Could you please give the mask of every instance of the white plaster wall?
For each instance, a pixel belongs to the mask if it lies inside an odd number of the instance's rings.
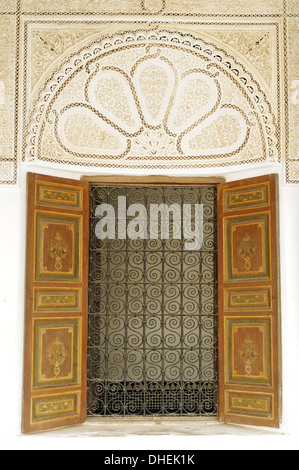
[[[139,435],[130,434],[129,427],[127,437],[113,437],[108,433],[104,436],[87,432],[81,435],[80,429],[26,436],[20,435],[23,362],[25,256],[26,210],[26,171],[32,171],[69,177],[79,178],[80,174],[73,171],[50,170],[45,167],[21,167],[20,188],[0,189],[0,358],[0,449],[98,449],[115,450],[154,449],[159,450],[174,449],[299,449],[299,274],[299,187],[284,186],[283,177],[279,164],[251,169],[234,171],[230,169],[217,171],[197,171],[197,175],[210,174],[225,175],[229,181],[275,172],[280,174],[280,195],[281,235],[280,240],[282,279],[282,339],[283,373],[283,421],[280,431],[267,433],[260,430],[246,429],[241,430],[237,427],[210,426],[198,428],[200,435],[185,436],[173,435],[143,435],[142,427],[137,430]],[[181,176],[188,176],[180,172],[175,172]],[[175,174],[167,170],[167,174]]]

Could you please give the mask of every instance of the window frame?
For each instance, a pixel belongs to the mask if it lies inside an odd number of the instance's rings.
[[[97,176],[82,176],[80,181],[68,179],[69,183],[81,184],[85,189],[86,194],[89,194],[90,185],[99,185],[104,184],[107,186],[115,186],[119,185],[126,186],[199,186],[215,185],[223,188],[226,183],[226,178],[217,176],[215,177],[194,177],[162,176],[164,175],[150,176],[108,175]],[[131,423],[133,424],[154,422],[155,423],[164,423],[171,425],[178,423],[187,424],[188,422],[200,425],[205,422],[209,422],[215,424],[223,422],[228,422],[224,416],[220,414],[218,418],[190,418],[186,417],[174,418],[139,417],[121,418],[121,422]],[[99,423],[108,423],[108,418],[86,418],[86,412],[80,415],[80,423],[84,423],[88,424],[91,421]],[[24,433],[43,431],[43,426],[39,426],[34,430],[25,425],[23,428]],[[39,177],[59,182],[63,179],[43,175],[31,174]],[[27,266],[31,264],[32,249],[27,255]],[[32,229],[29,222],[28,229],[28,245],[30,242],[30,233],[32,236]],[[26,360],[25,362],[24,377],[28,384],[28,370],[26,370]],[[34,195],[29,192],[28,195],[29,204],[33,202]],[[275,426],[279,428],[280,415],[278,421],[276,418]],[[32,295],[27,285],[27,297]],[[50,426],[46,429],[58,429],[54,426]],[[25,391],[24,396],[24,402],[28,399]],[[70,425],[80,424],[73,420]],[[86,350],[82,357],[86,359]],[[280,374],[281,372],[281,365],[279,362]],[[238,425],[243,423],[237,420]],[[260,424],[254,423],[257,427]],[[89,210],[88,212],[88,222],[89,220]],[[242,182],[247,180],[238,180]],[[84,212],[86,216],[86,207]],[[280,327],[278,333],[280,336]],[[86,221],[84,226],[87,227]],[[82,403],[86,401],[86,399]]]

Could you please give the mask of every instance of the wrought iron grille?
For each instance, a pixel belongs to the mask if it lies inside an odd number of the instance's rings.
[[[90,228],[89,329],[88,348],[88,416],[127,416],[131,415],[150,416],[217,416],[217,236],[216,209],[217,193],[214,187],[181,188],[173,187],[106,187],[92,186],[90,196],[91,207]],[[148,239],[118,239],[122,223],[127,225],[134,217],[118,222],[118,196],[126,196],[127,206],[138,203],[144,205],[149,214],[151,204],[179,204],[182,209],[185,204],[203,204],[203,243],[200,250],[186,250],[185,239],[173,239],[173,222],[170,217],[170,239],[151,239],[148,231]],[[100,240],[96,234],[96,227],[100,219],[95,215],[97,206],[108,203],[115,208],[116,220],[115,239]]]

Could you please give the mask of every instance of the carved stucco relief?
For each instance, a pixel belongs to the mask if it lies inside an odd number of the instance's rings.
[[[288,23],[289,43],[290,54],[289,57],[289,133],[289,159],[287,162],[287,180],[291,182],[299,181],[299,60],[297,51],[299,47],[299,22],[298,18],[291,18]]]
[[[287,12],[293,14],[299,14],[299,9],[298,0],[287,0],[286,3],[287,8]]]
[[[218,108],[205,119],[199,117],[185,129],[180,129],[172,115],[182,109],[182,96],[174,92],[175,84],[170,97],[165,91],[166,83],[171,83],[171,74],[164,61],[164,70],[159,66],[158,57],[151,67],[151,75],[156,77],[160,70],[159,93],[154,94],[148,78],[141,74],[132,78],[133,85],[126,92],[124,74],[122,87],[118,86],[119,99],[133,110],[135,102],[141,101],[138,117],[144,129],[134,136],[125,136],[127,131],[113,120],[114,126],[109,125],[108,109],[100,113],[98,101],[94,108],[101,117],[101,132],[90,133],[89,139],[108,152],[114,167],[118,155],[134,166],[138,163],[137,155],[150,166],[156,158],[159,165],[182,163],[183,159],[194,162],[195,150],[198,166],[223,165],[255,161],[254,155],[259,154],[259,162],[281,159],[286,167],[286,183],[299,183],[299,164],[298,45],[298,23],[299,9],[297,0],[237,1],[220,0],[207,2],[203,0],[87,0],[2,0],[0,7],[1,46],[0,97],[0,185],[17,184],[17,170],[20,159],[32,160],[41,158],[58,165],[63,159],[71,164],[95,165],[94,158],[85,158],[79,162],[77,149],[81,134],[74,136],[71,152],[66,154],[60,145],[68,134],[60,136],[63,120],[69,124],[77,120],[62,109],[75,103],[88,104],[87,95],[82,95],[82,88],[87,76],[70,80],[67,88],[68,98],[63,104],[63,92],[55,104],[54,111],[44,124],[42,133],[34,134],[38,127],[34,125],[39,98],[48,94],[53,72],[58,71],[92,41],[100,41],[106,36],[114,37],[117,32],[135,33],[144,24],[147,30],[158,31],[164,29],[175,34],[190,32],[192,36],[212,45],[241,65],[259,87],[269,109],[270,126],[264,121],[255,140],[251,138],[253,129],[252,114],[242,120],[235,109],[223,106],[238,106],[245,114],[248,110],[242,100],[238,104],[236,89],[228,79],[224,90],[224,77],[214,77],[222,90]],[[170,57],[170,61],[178,76],[178,88],[188,90],[183,72],[188,73],[189,53],[182,56],[182,66],[177,59]],[[126,62],[133,68],[136,50],[119,51],[121,69],[130,75],[130,67],[125,67]],[[215,133],[228,133],[222,144],[216,143]],[[115,65],[116,54],[105,58],[106,67]],[[229,129],[235,127],[239,138],[229,139]],[[85,128],[94,116],[90,110],[85,115]],[[276,128],[275,138],[267,139],[272,125]],[[215,153],[213,159],[206,158],[211,148]],[[214,151],[218,146],[226,148],[226,152]],[[200,100],[206,99],[203,85]],[[160,124],[156,126],[152,124],[159,116]],[[41,149],[49,151],[46,158]],[[68,20],[64,15],[67,11],[70,15]],[[165,104],[159,108],[159,99]],[[135,15],[134,21],[126,19]],[[177,132],[170,128],[177,125]],[[218,112],[218,120],[212,120]],[[168,114],[167,102],[171,108]],[[181,42],[179,47],[187,47]],[[214,86],[210,83],[210,93]]]
[[[74,46],[80,43],[84,39],[91,36],[96,33],[96,29],[72,28],[64,28],[60,30],[50,29],[35,28],[31,31],[30,42],[31,51],[30,74],[30,82],[28,85],[30,92],[41,78],[47,71],[52,66],[53,62],[61,60],[63,54]]]
[[[225,44],[230,47],[235,51],[239,52],[242,56],[248,60],[265,81],[270,89],[276,86],[276,75],[275,68],[271,54],[271,47],[276,40],[274,31],[260,29],[248,31],[241,30],[227,31],[213,31],[213,36],[220,39]],[[275,83],[273,85],[273,78]]]
[[[212,0],[208,1],[202,0],[167,0],[166,5],[165,12],[170,11],[174,11],[180,13],[184,13],[185,11],[189,11],[193,13],[206,14],[218,14],[229,15],[234,14],[237,10],[239,14],[249,15],[247,14],[268,14],[281,13],[283,9],[283,0],[267,0],[266,2],[262,2],[255,0],[249,2],[245,0],[234,0],[234,2],[227,0],[219,2],[219,0]]]
[[[21,0],[21,4],[23,12],[53,12],[57,13],[66,12],[78,12],[105,13],[103,12],[114,14],[115,12],[132,13],[132,14],[140,12],[142,10],[141,5],[141,0],[124,0],[120,1],[114,0],[84,0],[84,2],[81,0]]]
[[[0,7],[0,12],[14,12],[16,9],[16,1],[18,0],[1,0]]]
[[[8,17],[0,17],[0,61],[1,65],[0,70],[0,184],[9,184],[15,180],[16,167],[14,159],[14,95],[15,73],[15,18]]]
[[[165,30],[154,33],[143,31],[121,34],[103,39],[94,37],[91,45],[72,55],[71,60],[55,72],[28,115],[29,120],[23,154],[27,160],[44,160],[59,163],[66,162],[77,165],[142,168],[225,166],[235,164],[278,160],[276,120],[265,94],[240,63],[212,44],[190,35],[169,32]],[[73,38],[66,30],[64,34],[65,44],[73,45]],[[38,46],[33,49],[48,63],[51,52],[42,55]],[[44,41],[40,44],[40,36],[34,34],[35,42],[45,51]],[[61,51],[61,32],[58,40],[51,38]]]
[[[229,0],[209,0],[208,2],[205,0],[122,0],[121,2],[116,0],[86,0],[83,2],[80,0],[22,0],[22,10],[28,12],[62,12],[67,11],[72,12],[76,12],[121,13],[148,13],[153,14],[157,13],[168,14],[219,14],[228,15],[238,13],[243,15],[254,14],[280,14],[283,10],[283,0],[267,0],[265,3],[258,0],[253,0],[249,2],[246,0],[235,0],[232,2]]]

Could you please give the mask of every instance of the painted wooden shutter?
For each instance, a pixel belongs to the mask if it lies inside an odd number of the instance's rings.
[[[22,429],[24,433],[40,431],[84,422],[86,414],[87,322],[88,300],[88,210],[89,199],[87,183],[33,174],[28,174],[28,207],[26,287],[25,353],[24,368],[23,414]]]
[[[272,175],[220,185],[218,194],[219,266],[219,402],[221,421],[240,424],[279,427],[280,417],[280,337],[279,310],[278,220],[278,183],[276,175]]]

